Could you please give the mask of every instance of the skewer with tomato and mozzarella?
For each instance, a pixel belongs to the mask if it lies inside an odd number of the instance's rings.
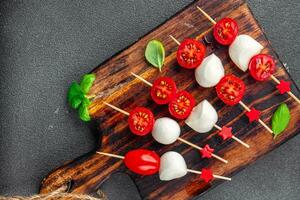
[[[228,163],[228,161],[221,157],[213,153],[214,149],[207,144],[203,148],[196,145],[180,137],[181,129],[179,125],[176,121],[172,119],[167,117],[163,117],[155,120],[153,114],[149,109],[142,107],[138,107],[132,110],[130,113],[117,107],[106,102],[103,103],[108,106],[128,116],[129,127],[132,133],[139,136],[144,136],[151,132],[154,139],[158,142],[165,145],[171,144],[178,140],[179,141],[199,150],[203,158],[213,158],[217,159],[222,162]]]
[[[273,132],[260,118],[260,112],[252,107],[251,110],[248,106],[241,101],[245,91],[245,85],[243,81],[235,76],[229,75],[224,76],[224,72],[223,71],[223,76],[219,76],[218,69],[220,72],[221,66],[223,70],[224,70],[221,62],[220,67],[216,67],[219,65],[215,65],[216,62],[207,62],[203,61],[203,63],[197,68],[195,72],[196,80],[203,80],[204,82],[208,82],[208,80],[214,80],[213,86],[217,85],[216,88],[218,96],[225,104],[232,106],[238,103],[247,111],[247,115],[250,121],[251,122],[256,120],[266,129],[271,133]],[[203,72],[206,70],[201,70],[202,65],[203,66],[214,69],[210,73],[204,74],[206,73],[196,73],[198,72]],[[177,44],[182,45],[177,39],[170,35],[170,36]],[[211,57],[211,59],[216,59],[217,57],[211,55],[206,58],[208,59]],[[196,81],[202,86],[199,81]],[[213,72],[216,71],[216,73]],[[180,45],[179,48],[180,50]]]
[[[290,87],[291,83],[283,80],[279,80],[273,75],[275,71],[275,62],[272,56],[265,54],[260,54],[264,47],[258,42],[250,36],[243,34],[238,36],[238,26],[235,20],[228,18],[224,18],[217,22],[210,17],[207,13],[197,6],[198,10],[200,10],[209,21],[214,25],[213,34],[217,42],[223,45],[229,45],[229,55],[232,60],[238,68],[245,72],[249,69],[251,76],[258,81],[265,81],[271,79],[277,84],[276,88],[278,89],[280,94],[288,93],[296,102],[300,104],[299,98],[294,95],[291,91]]]
[[[168,181],[179,178],[185,176],[188,172],[191,173],[199,174],[202,179],[206,182],[210,182],[213,178],[225,180],[229,181],[232,179],[227,177],[212,174],[212,170],[204,168],[200,171],[189,169],[188,170],[187,165],[182,155],[174,151],[169,151],[165,153],[160,157],[158,154],[153,151],[145,149],[137,149],[127,152],[124,156],[108,153],[96,151],[97,154],[117,158],[122,159],[126,167],[133,172],[140,175],[153,175],[159,173],[160,180],[164,181]]]
[[[231,138],[248,148],[250,147],[250,146],[241,140],[234,136],[231,131],[233,129],[230,127],[223,126],[222,128],[216,124],[218,120],[218,115],[216,111],[212,105],[206,100],[201,101],[198,105],[194,107],[195,103],[194,97],[190,93],[189,96],[190,96],[188,101],[193,101],[193,104],[187,104],[191,106],[188,107],[184,106],[183,107],[181,101],[179,101],[175,97],[175,101],[178,105],[178,101],[180,103],[179,105],[180,109],[188,110],[190,111],[185,122],[189,126],[194,130],[197,132],[201,133],[205,133],[210,131],[213,127],[217,128],[220,132],[218,134],[224,140]],[[130,73],[140,80],[150,86],[151,86],[151,96],[153,96],[152,93],[153,88],[155,84],[153,85],[149,82],[140,76],[133,73]],[[166,89],[161,88],[161,90],[165,91]],[[163,92],[159,92],[160,95]],[[163,131],[163,127],[161,130]],[[163,135],[162,133],[159,135]],[[157,79],[160,80],[161,78]],[[174,84],[175,86],[175,81]]]

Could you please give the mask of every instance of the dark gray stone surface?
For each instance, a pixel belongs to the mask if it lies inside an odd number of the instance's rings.
[[[102,1],[91,0],[87,1],[71,0],[43,0],[37,1],[27,0],[1,0],[0,5],[0,159],[0,194],[30,194],[38,191],[40,181],[50,170],[95,148],[97,137],[91,129],[79,120],[74,112],[70,110],[66,103],[66,92],[69,84],[74,80],[79,80],[80,76],[89,71],[106,59],[135,41],[178,11],[193,0],[121,0]],[[279,199],[298,200],[300,188],[300,135],[291,140],[233,177],[233,181],[225,183],[204,195],[200,199],[220,200],[249,199],[259,200],[268,199]],[[300,86],[300,70],[299,66],[300,44],[299,40],[300,22],[300,0],[248,0],[250,5],[282,60],[286,63],[294,79]],[[113,176],[113,180],[105,183],[104,189],[112,199],[132,199],[137,196],[135,188],[125,183],[128,179],[124,177]]]

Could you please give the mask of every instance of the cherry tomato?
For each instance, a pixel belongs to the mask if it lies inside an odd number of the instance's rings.
[[[143,136],[147,134],[152,130],[154,123],[154,116],[152,112],[148,109],[143,107],[137,107],[131,111],[128,119],[129,127],[132,133],[141,136]]]
[[[237,77],[233,75],[227,75],[223,77],[217,85],[216,88],[217,94],[218,96],[225,104],[233,106],[234,105],[238,103],[242,99],[245,92],[245,85],[243,81]]]
[[[144,149],[137,149],[135,150],[130,151],[125,155],[124,162],[126,166],[126,167],[132,171],[137,174],[144,175],[151,175],[157,173],[159,169],[160,163],[160,157],[153,151],[148,150]]]
[[[249,69],[251,76],[255,79],[259,81],[264,81],[266,80],[274,73],[275,69],[275,64],[274,60],[270,55],[264,54],[259,54],[253,57],[252,57],[249,63]]]
[[[213,34],[218,43],[222,44],[223,45],[229,45],[234,41],[238,34],[238,26],[235,20],[234,20],[230,18],[224,18],[217,22],[217,23],[214,27]]]
[[[162,77],[155,80],[151,89],[151,96],[154,101],[158,104],[160,104],[160,105],[169,103],[173,98],[176,92],[176,85],[174,81],[171,78],[167,77]]]
[[[183,119],[187,118],[190,114],[195,105],[195,101],[193,96],[191,94],[186,91],[179,91],[174,97],[172,101],[169,104],[169,111],[172,116],[178,119]]]
[[[180,66],[184,68],[190,69],[198,67],[201,63],[205,55],[205,53],[206,49],[204,45],[198,41],[193,39],[185,39],[184,41],[180,43],[177,53],[177,60]]]

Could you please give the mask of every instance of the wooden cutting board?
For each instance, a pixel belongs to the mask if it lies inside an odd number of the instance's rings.
[[[249,106],[253,106],[262,111],[262,120],[271,126],[271,116],[279,104],[283,102],[287,103],[291,111],[292,118],[289,126],[281,136],[274,140],[272,135],[268,132],[258,123],[249,123],[244,110],[238,105],[231,107],[224,104],[216,97],[215,88],[206,89],[199,86],[194,79],[194,71],[184,69],[178,66],[176,59],[177,44],[169,38],[170,33],[180,41],[187,37],[210,40],[212,39],[212,25],[196,8],[197,4],[215,18],[220,19],[225,16],[233,18],[238,22],[240,34],[248,34],[260,42],[266,48],[262,51],[275,57],[278,68],[275,74],[276,77],[292,81],[250,10],[244,0],[214,0],[206,1],[202,0],[192,3],[163,24],[155,29],[135,43],[102,64],[93,71],[97,77],[89,94],[97,96],[89,108],[90,115],[99,125],[99,132],[102,136],[102,141],[100,141],[99,150],[123,155],[130,150],[143,147],[154,150],[160,155],[167,151],[173,150],[181,153],[185,159],[189,168],[199,170],[204,167],[211,167],[214,173],[230,177],[256,160],[281,144],[299,132],[300,124],[300,107],[287,95],[280,95],[275,87],[275,83],[271,81],[261,83],[257,82],[246,73],[239,70],[230,60],[227,47],[218,46],[215,42],[207,44],[207,55],[214,53],[221,58],[227,74],[232,73],[243,79],[248,87],[243,101]],[[218,131],[215,129],[205,134],[198,134],[192,130],[181,121],[182,131],[182,137],[202,147],[207,143],[216,148],[216,154],[220,155],[229,161],[228,165],[214,159],[202,159],[198,151],[186,145],[179,142],[166,146],[159,144],[152,139],[150,135],[143,137],[138,137],[131,134],[128,128],[127,117],[105,106],[103,100],[129,111],[138,106],[144,106],[150,108],[154,113],[156,118],[169,115],[166,106],[159,106],[154,103],[149,95],[149,87],[133,77],[130,72],[138,74],[151,82],[161,76],[170,76],[175,80],[179,89],[184,89],[192,93],[198,103],[205,98],[214,105],[218,112],[219,118],[218,125],[232,126],[235,134],[251,146],[250,150],[231,140],[223,141],[216,135]],[[90,152],[52,171],[42,182],[40,192],[45,193],[52,191],[72,180],[71,192],[84,193],[91,193],[98,189],[100,184],[112,174],[116,172],[125,172],[129,174],[136,184],[143,199],[189,199],[202,193],[222,182],[217,180],[210,184],[204,183],[196,174],[187,174],[185,177],[167,182],[160,181],[158,175],[148,176],[139,176],[129,171],[120,160],[103,156]],[[166,55],[165,65],[161,73],[148,65],[144,58],[144,52],[146,44],[150,39],[159,39],[165,45]],[[293,92],[299,97],[299,90],[293,84]]]

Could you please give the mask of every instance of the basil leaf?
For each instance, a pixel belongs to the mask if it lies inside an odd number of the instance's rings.
[[[86,121],[86,122],[91,120],[88,109],[88,105],[89,106],[91,102],[86,98],[83,98],[82,102],[79,108],[79,116],[81,120]]]
[[[75,82],[73,82],[70,87],[68,91],[67,98],[70,105],[72,105],[72,99],[77,96],[82,96],[84,95],[82,90],[79,84]]]
[[[165,51],[163,45],[160,41],[156,40],[152,40],[147,44],[145,52],[145,57],[148,62],[155,67],[159,68],[160,72],[164,63],[165,57]]]
[[[82,102],[82,96],[76,96],[72,98],[70,104],[72,108],[77,109],[80,105]]]
[[[272,117],[272,129],[274,133],[273,134],[275,135],[274,138],[283,132],[287,127],[289,123],[291,117],[290,114],[288,106],[284,103],[280,105],[275,112]]]
[[[85,93],[83,94],[87,94],[89,91],[96,77],[95,74],[87,74],[85,75],[84,75],[80,83],[80,86],[82,90]]]

